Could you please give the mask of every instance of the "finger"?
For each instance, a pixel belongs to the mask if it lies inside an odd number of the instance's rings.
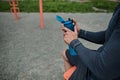
[[[77,23],[75,18],[72,19],[74,24],[76,25]]]
[[[62,30],[66,32],[71,32],[71,30],[65,27],[62,27]]]
[[[65,28],[64,30],[64,25],[62,25],[62,28],[61,28],[63,32],[66,32]]]
[[[74,26],[74,32],[77,33],[77,26]]]
[[[66,32],[66,30],[62,29],[63,32]]]
[[[69,35],[64,35],[64,39],[66,39],[68,36]]]
[[[63,33],[63,36],[67,35],[65,34],[67,33]]]

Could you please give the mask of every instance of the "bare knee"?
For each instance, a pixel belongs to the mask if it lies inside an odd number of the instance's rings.
[[[66,56],[66,50],[64,50],[62,54],[63,59],[66,61],[68,61],[67,57]]]

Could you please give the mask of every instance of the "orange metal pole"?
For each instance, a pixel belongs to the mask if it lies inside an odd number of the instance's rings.
[[[12,2],[14,13],[15,19],[18,20],[18,17],[16,9],[16,5],[14,0],[12,0]]]
[[[44,24],[43,13],[42,0],[39,0],[39,4],[40,14],[40,25],[43,30],[44,28]]]

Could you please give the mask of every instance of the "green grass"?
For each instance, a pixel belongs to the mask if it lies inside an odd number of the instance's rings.
[[[76,2],[59,1],[44,1],[43,4],[43,11],[46,12],[73,12],[71,13],[80,12],[96,12],[91,8],[94,7],[95,7],[107,10],[107,12],[113,12],[114,9],[118,3],[117,2],[113,2],[102,0],[91,0],[91,2],[82,3]],[[39,2],[37,1],[32,1],[29,0],[25,1],[19,1],[19,7],[21,12],[39,12]],[[6,1],[0,1],[0,12],[8,12],[10,11],[10,7],[8,2]]]

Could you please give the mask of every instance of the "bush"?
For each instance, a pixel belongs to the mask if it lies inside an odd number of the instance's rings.
[[[102,0],[93,0],[90,2],[81,3],[77,2],[69,2],[65,0],[59,1],[61,0],[52,0],[46,1],[44,0],[43,3],[43,11],[46,12],[96,12],[91,8],[93,7],[102,8],[100,9],[105,9],[109,12],[112,12],[117,4],[118,4],[117,2],[113,2]],[[39,4],[38,0],[34,1],[28,0],[24,1],[19,1],[19,6],[18,6],[20,9],[20,11],[25,12],[39,12]],[[0,11],[1,12],[8,12],[10,11],[10,7],[8,2],[6,1],[0,1],[0,6],[1,4]]]

